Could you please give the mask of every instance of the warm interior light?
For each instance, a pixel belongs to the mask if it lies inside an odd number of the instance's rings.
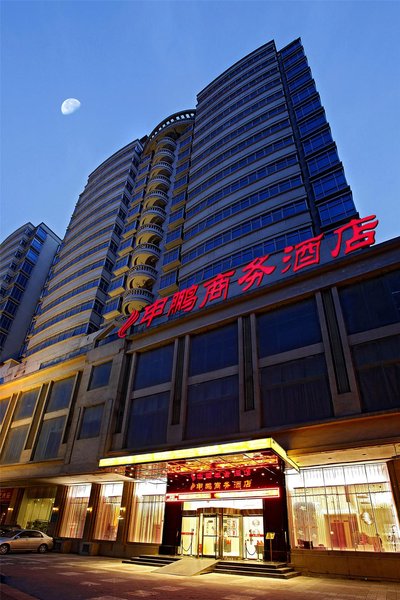
[[[286,451],[272,438],[262,438],[259,439],[225,443],[206,446],[165,451],[141,454],[106,458],[100,459],[99,464],[100,467],[110,467],[122,465],[152,463],[212,456],[250,452],[260,450],[272,450],[290,466],[299,472],[297,464],[287,456]]]

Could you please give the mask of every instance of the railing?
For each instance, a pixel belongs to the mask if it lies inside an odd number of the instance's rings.
[[[133,301],[139,299],[143,299],[143,298],[151,302],[152,302],[154,298],[154,294],[151,292],[145,289],[141,288],[135,288],[131,290],[129,290],[124,293],[123,300],[124,303]]]
[[[132,256],[136,256],[136,255],[144,253],[148,253],[156,255],[158,257],[160,256],[161,252],[160,248],[154,244],[148,243],[141,243],[136,246],[133,251]]]
[[[157,272],[158,273],[156,269],[148,265],[134,265],[130,270],[128,274],[127,279],[128,281],[137,274],[137,275],[144,274],[150,275],[154,280],[157,276]]]
[[[189,122],[193,121],[195,117],[196,111],[190,108],[189,110],[177,112],[172,115],[163,121],[153,129],[154,130],[150,133],[148,141],[152,140],[155,137],[165,128],[180,122]],[[175,142],[172,138],[168,138],[172,140],[175,144]],[[167,139],[166,135],[163,140]]]
[[[164,221],[166,217],[166,212],[163,208],[155,206],[152,207],[144,208],[141,214],[141,220],[146,216],[151,214],[160,216]]]
[[[151,172],[152,173],[157,170],[160,169],[164,169],[170,173],[172,173],[173,169],[170,163],[163,161],[158,161],[152,165]]]
[[[173,160],[174,160],[175,156],[174,152],[166,148],[161,148],[157,150],[154,155],[153,160],[157,160],[159,157],[163,156],[167,156]]]
[[[163,175],[156,175],[152,177],[151,178],[148,182],[148,189],[151,185],[155,184],[162,183],[169,187],[170,183],[170,178]]]
[[[142,233],[149,232],[155,233],[161,237],[163,236],[163,229],[159,226],[158,225],[149,223],[150,224],[145,224],[140,226],[137,231],[136,238],[138,238]]]

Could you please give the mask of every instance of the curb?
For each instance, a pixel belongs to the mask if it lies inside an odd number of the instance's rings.
[[[5,577],[4,575],[0,574],[0,594],[1,600],[36,600],[38,599],[25,593],[4,583]]]

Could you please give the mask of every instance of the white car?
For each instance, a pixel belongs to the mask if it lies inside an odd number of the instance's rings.
[[[53,538],[42,532],[37,530],[25,529],[15,529],[1,534],[0,541],[0,555],[4,555],[11,551],[36,551],[40,553],[44,553],[53,548]]]

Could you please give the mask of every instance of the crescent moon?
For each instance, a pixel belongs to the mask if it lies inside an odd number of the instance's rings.
[[[62,103],[61,107],[61,111],[63,115],[67,115],[71,114],[75,112],[79,109],[81,105],[80,101],[74,98],[68,98]]]

